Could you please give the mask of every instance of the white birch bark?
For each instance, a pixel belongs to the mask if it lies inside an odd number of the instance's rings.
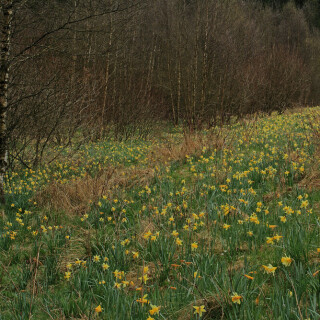
[[[1,8],[3,18],[3,22],[1,26],[0,61],[0,202],[4,204],[5,202],[4,177],[6,172],[7,162],[6,123],[6,116],[8,104],[8,90],[9,68],[9,61],[11,41],[11,29],[13,14],[13,0],[3,0]]]

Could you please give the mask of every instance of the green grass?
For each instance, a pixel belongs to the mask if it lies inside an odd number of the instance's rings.
[[[310,119],[319,116],[320,108],[313,108],[290,114],[263,117],[251,124],[236,124],[226,129],[226,145],[218,148],[214,140],[216,129],[197,134],[203,138],[194,154],[185,152],[169,161],[158,154],[169,142],[155,136],[151,141],[134,140],[123,142],[103,141],[86,145],[75,153],[71,150],[51,164],[33,171],[21,169],[7,176],[7,205],[0,220],[0,319],[199,319],[200,315],[195,307],[203,306],[202,319],[320,319],[320,222],[319,215],[320,191],[315,187],[311,189],[304,182],[313,185],[314,171],[319,169],[319,152],[314,130],[319,130],[319,124],[310,125]],[[85,211],[69,211],[64,207],[59,207],[60,197],[54,197],[55,207],[50,199],[41,198],[53,183],[63,190],[82,181],[91,181],[111,168],[118,171],[113,185],[99,191],[94,201],[88,196]],[[180,130],[173,130],[168,136],[177,149],[184,142]],[[136,183],[121,184],[123,179],[135,179]],[[153,171],[146,180],[144,170]],[[289,257],[289,265],[284,264],[283,257]]]

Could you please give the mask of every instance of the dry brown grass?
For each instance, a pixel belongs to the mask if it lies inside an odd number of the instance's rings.
[[[320,112],[313,112],[310,117],[308,124],[311,130],[312,134],[312,142],[316,148],[315,152],[313,156],[313,163],[309,170],[306,173],[306,175],[303,180],[300,180],[299,187],[303,187],[309,190],[309,191],[313,190],[320,189]]]
[[[312,166],[312,168],[307,171],[306,175],[298,184],[300,188],[304,188],[308,190],[309,191],[317,190],[320,189],[320,163],[316,163],[316,164]]]
[[[83,257],[87,256],[87,251],[86,247],[83,243],[84,240],[85,242],[86,237],[82,238],[78,237],[75,237],[70,239],[69,245],[60,251],[59,258],[59,269],[61,272],[65,272],[67,270],[67,266],[70,262],[74,262],[78,259],[82,259]]]
[[[310,191],[320,189],[320,115],[315,115],[309,123],[310,126],[312,131],[313,137],[312,136],[313,144],[314,144],[316,148],[312,161],[313,162],[311,166],[307,171],[305,176],[299,183],[299,187],[301,187],[305,188]]]
[[[139,224],[139,228],[137,229],[137,233],[138,239],[140,243],[144,241],[143,235],[147,233],[149,231],[153,233],[154,234],[157,230],[157,228],[154,219],[153,219],[150,217],[149,217],[145,219],[141,219]],[[147,242],[146,239],[145,241]]]
[[[96,202],[104,195],[111,196],[113,191],[118,188],[130,188],[135,185],[145,185],[149,183],[154,176],[154,170],[149,168],[145,169],[132,167],[127,169],[119,168],[110,168],[100,172],[96,177],[86,176],[64,184],[53,182],[36,194],[35,199],[41,206],[58,211],[79,215],[86,213],[88,211],[91,204]]]
[[[286,109],[283,113],[285,115],[290,115],[299,113],[303,113],[305,111],[305,107],[300,105],[295,105],[294,107]]]
[[[135,269],[127,271],[126,274],[126,280],[130,282],[131,282],[132,280],[135,285],[135,287],[140,286],[141,282],[141,279],[139,279],[143,273],[143,269],[144,267],[148,267],[148,275],[152,277],[155,275],[157,267],[154,262],[150,262],[146,264],[141,266],[136,266]]]
[[[196,301],[182,309],[178,311],[178,320],[189,320],[193,318],[194,309],[193,308],[194,305],[198,306],[202,305],[206,305],[205,306],[206,313],[204,315],[203,319],[222,319],[223,317],[223,309],[222,305],[226,302],[222,301],[218,301],[215,297],[211,296],[209,297],[205,297]],[[221,299],[223,299],[222,297],[221,295]]]
[[[216,149],[217,150],[223,149],[225,147],[230,134],[228,130],[221,129],[218,133],[209,132],[205,135],[202,133],[192,133],[192,134],[185,132],[183,139],[179,144],[173,141],[169,141],[165,144],[156,147],[152,150],[149,158],[154,162],[158,162],[162,163],[170,161],[176,161],[185,159],[187,155],[192,155],[199,156],[201,153],[204,147],[210,150]]]

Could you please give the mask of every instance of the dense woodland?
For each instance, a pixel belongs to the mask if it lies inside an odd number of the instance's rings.
[[[1,115],[7,125],[0,142],[9,152],[9,166],[17,160],[28,167],[40,164],[47,147],[53,144],[62,146],[69,145],[77,134],[77,141],[84,139],[96,140],[111,135],[118,139],[127,138],[135,134],[146,135],[155,122],[168,121],[176,125],[181,124],[192,130],[218,125],[257,112],[280,112],[289,107],[318,104],[320,96],[320,5],[318,0],[297,1],[271,0],[260,1],[228,0],[118,0],[53,0],[49,1],[19,0],[1,0],[1,57],[2,83],[7,82],[9,87],[1,86],[0,95],[7,98],[7,105],[2,104]],[[4,66],[5,55],[8,57],[6,67],[8,76],[5,81]],[[10,11],[10,22],[5,16]]]

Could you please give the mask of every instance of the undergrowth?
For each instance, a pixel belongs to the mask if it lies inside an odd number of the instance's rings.
[[[7,202],[0,219],[0,319],[239,319],[320,319],[320,223],[319,152],[320,108],[312,108],[246,121],[224,128],[215,128],[187,136],[179,131],[146,141],[138,140],[118,143],[107,141],[88,144],[72,156],[68,155],[51,164],[35,170],[23,169],[8,174],[6,186]]]

